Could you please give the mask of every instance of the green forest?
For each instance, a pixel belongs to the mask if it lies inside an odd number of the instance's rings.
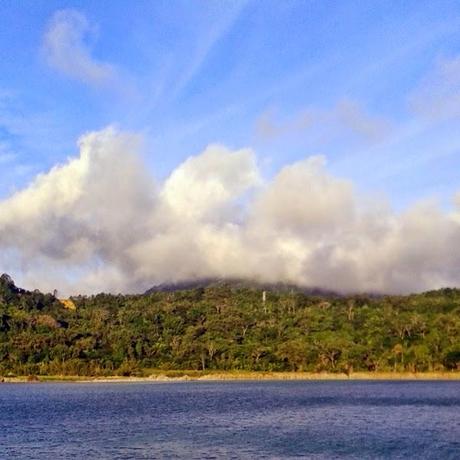
[[[234,286],[225,283],[170,292],[152,292],[141,295],[109,295],[77,296],[64,303],[51,294],[17,288],[8,274],[0,278],[0,375],[89,375],[94,376],[121,375],[126,376],[147,375],[152,370],[208,370],[295,371],[351,373],[356,371],[389,372],[455,371],[460,369],[460,290],[449,288],[406,296],[321,296],[286,290],[267,291],[265,302],[261,288]]]

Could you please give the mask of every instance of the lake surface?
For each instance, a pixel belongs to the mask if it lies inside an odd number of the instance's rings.
[[[221,382],[73,384],[0,384],[0,458],[39,459],[81,459],[228,458],[309,458],[318,459],[349,458],[419,458],[460,459],[460,382],[443,382],[297,381],[279,382],[265,381],[261,382]]]

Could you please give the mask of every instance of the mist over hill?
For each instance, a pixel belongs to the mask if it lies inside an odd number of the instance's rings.
[[[302,293],[308,295],[323,297],[342,297],[340,293],[319,288],[312,288],[304,287],[293,284],[278,282],[280,283],[271,283],[245,279],[209,278],[204,278],[172,283],[163,283],[150,287],[145,293],[146,295],[158,292],[171,292],[194,289],[216,288],[223,287],[227,287],[231,289],[249,289],[263,291],[286,293]]]

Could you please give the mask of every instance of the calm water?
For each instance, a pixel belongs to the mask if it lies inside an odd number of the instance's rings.
[[[281,382],[110,384],[0,384],[0,458],[41,459],[72,459],[237,458],[425,458],[460,459],[460,382]]]

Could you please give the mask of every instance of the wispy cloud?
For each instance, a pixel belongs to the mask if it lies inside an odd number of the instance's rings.
[[[361,137],[365,140],[371,142],[377,142],[383,140],[389,132],[391,127],[389,121],[380,116],[372,115],[365,111],[362,106],[356,102],[349,99],[346,99],[339,102],[331,115],[334,118],[347,129],[356,135]]]
[[[17,158],[17,156],[11,149],[7,142],[4,142],[0,141],[0,165],[4,165],[13,161]]]
[[[197,45],[194,51],[187,67],[182,73],[181,77],[173,90],[173,97],[177,97],[199,73],[206,60],[213,49],[226,34],[230,31],[248,2],[247,0],[238,0],[225,5],[225,14],[221,15],[219,19],[213,17],[210,27],[206,30],[201,32],[201,39],[197,41]],[[219,3],[219,10],[223,6]]]
[[[276,117],[276,111],[273,109],[268,109],[261,114],[256,120],[255,127],[256,135],[262,139],[268,140],[280,137],[286,135],[290,135],[304,131],[309,127],[310,127],[314,120],[311,112],[307,110],[302,111],[296,114],[292,117],[286,120],[278,120]]]
[[[417,88],[411,94],[409,98],[409,102],[412,109],[418,114],[426,118],[433,120],[442,120],[460,116],[460,56],[456,56],[451,58],[445,58],[439,59],[435,66],[429,74],[425,76]]]
[[[267,141],[282,137],[308,133],[319,128],[328,135],[344,132],[352,135],[366,142],[374,143],[384,140],[391,130],[391,123],[382,117],[368,113],[359,103],[350,99],[343,99],[330,109],[308,108],[301,110],[289,117],[282,119],[277,118],[275,110],[271,109],[264,111],[255,121],[255,133],[261,139]]]
[[[97,59],[93,56],[89,39],[95,34],[95,26],[90,23],[83,13],[72,9],[57,11],[52,17],[45,32],[43,42],[43,51],[49,65],[63,74],[88,84],[99,85],[109,82],[114,78],[115,72],[114,67],[110,64]]]

